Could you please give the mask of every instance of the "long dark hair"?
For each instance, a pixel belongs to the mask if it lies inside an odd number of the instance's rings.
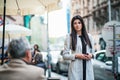
[[[36,51],[39,52],[40,52],[38,44],[35,44],[34,46],[34,50],[33,55],[33,57]]]
[[[92,47],[92,46],[89,38],[86,30],[84,22],[81,16],[77,15],[73,17],[71,21],[71,45],[72,43],[71,47],[73,51],[75,51],[77,42],[77,33],[74,27],[74,21],[77,19],[79,19],[82,25],[82,35],[84,38],[86,42],[89,46],[91,49]]]

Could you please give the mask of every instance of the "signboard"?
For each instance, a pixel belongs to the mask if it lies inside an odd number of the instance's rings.
[[[107,22],[104,26],[102,30],[102,34],[104,41],[105,39],[106,45],[106,56],[114,56],[112,55],[113,51],[113,39],[114,41],[113,36],[115,36],[115,45],[116,43],[115,48],[117,52],[120,52],[120,22],[116,21],[109,21],[111,22]],[[115,30],[112,29],[115,27]],[[112,34],[115,33],[115,35]]]

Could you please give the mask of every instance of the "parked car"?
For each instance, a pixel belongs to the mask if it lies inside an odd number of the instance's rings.
[[[50,60],[51,68],[52,71],[56,71],[57,70],[56,66],[59,58],[60,56],[60,51],[58,50],[56,51],[55,49],[53,52],[53,50],[49,52],[51,60],[50,58],[51,62]],[[47,65],[48,60],[48,56],[47,58],[48,53],[46,52],[41,52],[43,56],[43,59],[46,63]]]
[[[68,71],[68,69],[70,61],[66,60],[63,59],[62,55],[62,51],[50,51],[52,61],[51,59],[51,70],[60,74],[65,73],[69,72]]]
[[[60,55],[60,51],[50,51],[51,57],[51,70],[53,71],[57,71],[57,63],[59,59],[61,56]]]
[[[96,52],[95,51],[94,58],[95,59],[92,59],[93,66],[95,78],[95,80],[114,80],[114,77],[112,69],[112,57],[107,57],[106,54],[106,50],[101,50]],[[58,59],[58,61],[56,65],[56,69],[58,73],[67,72],[68,72],[68,69],[70,61],[64,60],[62,56]]]
[[[70,65],[70,60],[64,60],[62,56],[63,52],[62,50],[60,53],[60,56],[57,62],[56,67],[56,72],[60,74],[63,73],[68,73],[69,63]]]
[[[95,51],[93,62],[93,66],[94,70],[95,80],[114,80],[114,77],[112,69],[112,57],[107,57],[106,54],[106,50],[101,50],[96,52]]]

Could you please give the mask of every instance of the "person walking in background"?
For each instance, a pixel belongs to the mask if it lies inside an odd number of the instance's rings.
[[[99,39],[100,50],[105,50],[106,48],[106,42],[105,41],[102,37],[100,38]]]
[[[9,44],[8,48],[8,52],[10,56],[10,62],[8,64],[4,64],[1,66],[0,67],[0,80],[46,80],[46,77],[44,75],[44,70],[41,68],[31,65],[30,66],[32,58],[31,49],[30,45],[27,39],[25,38],[20,38],[18,39],[13,39]]]
[[[65,41],[64,46],[63,58],[67,60],[71,60],[71,62],[69,66],[68,76],[68,80],[94,80],[94,76],[93,67],[91,60],[93,58],[94,48],[94,41],[93,37],[89,34],[88,34],[86,30],[85,25],[81,16],[77,15],[73,17],[71,21],[71,33],[68,35],[67,36]],[[70,52],[71,50],[71,54]]]

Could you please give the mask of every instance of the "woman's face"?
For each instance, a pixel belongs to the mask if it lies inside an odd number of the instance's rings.
[[[38,49],[38,48],[35,44],[34,49]]]
[[[79,19],[76,19],[73,23],[74,28],[76,31],[77,32],[81,32],[82,28],[82,24]]]

